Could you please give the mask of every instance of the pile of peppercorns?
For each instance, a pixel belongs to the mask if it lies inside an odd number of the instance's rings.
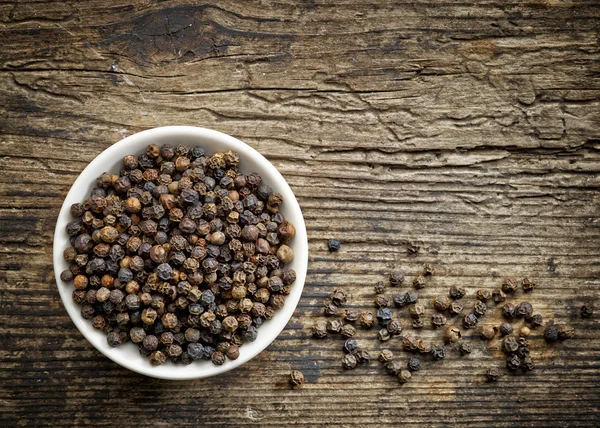
[[[464,334],[460,327],[448,323],[446,316],[453,317],[461,315],[461,326],[466,330],[476,329],[480,322],[489,311],[488,305],[495,304],[506,320],[499,326],[489,324],[479,327],[478,336],[485,341],[491,341],[499,331],[502,338],[502,350],[506,355],[506,367],[513,372],[527,372],[536,368],[530,353],[530,343],[527,338],[531,333],[531,329],[537,329],[543,325],[542,315],[534,313],[533,305],[523,300],[517,304],[506,302],[508,295],[513,295],[520,285],[516,277],[507,277],[499,288],[492,291],[481,289],[475,293],[477,300],[469,312],[463,315],[464,307],[460,300],[466,295],[466,289],[452,285],[447,296],[440,296],[433,299],[432,306],[435,311],[430,318],[432,329],[441,329],[444,345],[431,345],[411,334],[402,334],[403,326],[388,307],[392,304],[397,308],[408,306],[412,328],[418,330],[425,326],[426,310],[415,291],[393,294],[391,298],[385,295],[386,285],[381,281],[375,284],[375,298],[376,316],[370,311],[361,312],[353,308],[346,308],[341,319],[317,322],[312,329],[313,336],[322,339],[329,333],[339,333],[347,339],[343,347],[345,354],[342,359],[342,368],[353,369],[360,363],[369,363],[370,353],[359,347],[355,339],[357,331],[353,324],[357,321],[363,329],[370,329],[377,322],[382,326],[377,335],[380,342],[385,342],[397,335],[401,341],[402,349],[407,352],[428,355],[434,361],[444,360],[448,347],[456,344],[460,356],[472,353],[472,344],[463,340]],[[405,365],[394,359],[393,352],[385,348],[378,357],[388,373],[397,377],[400,383],[406,383],[421,366],[421,360],[412,356]],[[556,324],[551,321],[546,324],[543,337],[548,342],[572,338],[575,330],[567,324]],[[324,305],[324,315],[330,317],[340,314],[342,305],[347,302],[346,292],[337,287],[330,295],[330,299]],[[423,289],[434,274],[433,265],[426,264],[422,273],[415,278],[412,284],[416,290]],[[401,287],[405,281],[404,273],[397,271],[388,276],[390,287]],[[537,284],[525,277],[520,283],[525,294],[533,291]],[[493,367],[486,372],[487,380],[494,381],[500,377],[500,369]],[[511,322],[515,319],[524,319],[526,323],[514,336]],[[593,308],[589,303],[581,307],[581,317],[586,318],[593,316]]]
[[[153,365],[161,365],[169,359],[176,363],[189,364],[196,359],[207,359],[218,365],[238,358],[241,344],[256,340],[258,328],[282,307],[296,277],[294,270],[283,268],[295,256],[288,244],[295,234],[295,227],[278,211],[284,198],[264,182],[257,172],[246,175],[239,173],[240,156],[232,151],[206,155],[203,147],[165,144],[161,148],[151,143],[143,154],[126,156],[119,174],[104,173],[98,179],[89,199],[71,206],[70,212],[75,219],[66,225],[71,245],[64,252],[64,258],[71,266],[61,274],[61,279],[74,285],[73,300],[81,306],[81,317],[91,320],[94,328],[106,332],[109,345],[115,347],[130,340]]]

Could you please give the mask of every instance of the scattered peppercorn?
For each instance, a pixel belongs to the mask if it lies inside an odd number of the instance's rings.
[[[492,300],[496,303],[504,302],[506,299],[506,294],[499,288],[495,289],[494,289],[492,293]]]
[[[464,288],[455,286],[451,286],[449,292],[449,297],[455,300],[458,300],[462,298],[466,295],[466,292]]]
[[[541,314],[533,314],[528,320],[533,328],[537,328],[543,325],[543,319]]]
[[[505,318],[509,319],[513,319],[516,315],[516,307],[511,302],[504,304],[502,308],[502,313]]]
[[[355,336],[357,332],[356,329],[353,325],[349,324],[345,324],[340,330],[340,334],[345,337],[350,338]]]
[[[410,371],[402,369],[398,374],[397,376],[399,383],[403,384],[409,382],[412,376]]]
[[[464,307],[462,303],[458,302],[452,302],[448,311],[452,315],[458,315],[463,312]]]
[[[382,329],[380,329],[378,333],[378,339],[383,342],[383,341],[387,341],[392,337],[386,327]]]
[[[558,327],[558,334],[560,339],[563,340],[572,338],[575,334],[575,331],[573,327],[567,324],[560,324]]]
[[[493,382],[497,382],[500,377],[500,371],[496,368],[491,368],[487,370],[486,375],[488,381]]]
[[[481,328],[480,337],[485,340],[489,340],[493,339],[498,329],[494,326],[488,325],[486,325]]]
[[[289,381],[293,388],[294,387],[300,387],[304,384],[305,380],[304,374],[300,371],[296,370],[292,370],[290,374],[290,377]]]
[[[344,317],[346,321],[353,322],[357,321],[360,317],[360,313],[361,314],[359,310],[355,308],[347,308],[345,311],[345,317]]]
[[[478,317],[473,313],[469,313],[464,316],[463,321],[463,326],[468,329],[472,329],[476,327],[478,322]]]
[[[416,292],[412,291],[407,291],[409,292],[405,293],[405,298],[406,304],[415,304],[418,300],[418,296]]]
[[[386,327],[390,334],[393,335],[397,335],[401,333],[402,331],[402,326],[400,322],[396,320],[391,320],[387,325]]]
[[[548,342],[553,342],[558,340],[559,338],[559,330],[557,325],[555,325],[553,321],[549,321],[551,322],[548,322],[545,330],[544,331],[544,339]]]
[[[522,363],[521,358],[517,355],[514,355],[507,357],[506,362],[507,368],[512,371],[516,371],[520,368]]]
[[[338,333],[340,332],[343,325],[343,322],[337,319],[333,320],[327,321],[326,328],[326,330],[331,332]]]
[[[522,328],[521,326],[520,333],[519,331],[520,336],[525,337],[529,336],[531,332],[531,331],[528,327],[524,326]]]
[[[445,328],[444,333],[444,341],[447,343],[455,343],[461,338],[462,334],[459,328],[453,325],[450,325]]]
[[[314,337],[319,338],[325,338],[327,335],[327,323],[322,321],[318,321],[317,323],[313,325],[312,329],[312,333]]]
[[[419,304],[415,304],[410,308],[409,313],[411,317],[415,319],[419,319],[421,317],[425,314],[425,309],[423,305]]]
[[[490,290],[479,289],[478,291],[477,289],[476,295],[477,299],[483,302],[485,302],[487,301],[492,297],[490,292],[488,291]]]
[[[346,353],[355,353],[358,349],[358,343],[353,339],[347,339],[344,344],[343,348]]]
[[[342,360],[342,365],[344,369],[354,369],[356,366],[358,361],[354,354],[345,354]]]
[[[376,294],[381,294],[385,292],[385,286],[383,282],[381,281],[379,281],[375,284],[374,289]]]
[[[586,318],[591,318],[593,315],[593,304],[589,303],[585,303],[587,304],[582,305],[580,312],[581,313],[581,317],[585,319]]]
[[[419,371],[421,367],[421,363],[419,359],[413,357],[408,360],[407,365],[408,370],[409,370],[412,372]]]
[[[500,333],[504,336],[512,334],[513,330],[513,326],[510,323],[504,322],[500,325],[499,329]]]
[[[340,306],[347,302],[347,297],[345,291],[342,289],[334,289],[330,295],[332,302],[338,306]]]
[[[448,322],[447,321],[446,317],[442,314],[434,314],[431,319],[431,323],[434,328],[437,328],[442,326],[446,324]]]
[[[380,325],[385,326],[391,321],[393,316],[391,310],[388,308],[379,308],[376,313],[376,316],[378,321]]]
[[[448,310],[450,307],[452,303],[448,297],[436,297],[433,301],[433,305],[435,309],[442,312]]]
[[[390,284],[392,287],[396,287],[401,286],[404,282],[405,277],[403,273],[399,271],[395,271],[397,272],[392,273],[389,278]]]
[[[425,276],[421,275],[419,275],[413,280],[413,284],[414,288],[418,290],[421,289],[425,288],[426,284],[426,280]]]
[[[359,364],[364,364],[368,363],[371,359],[371,356],[366,350],[362,349],[358,349],[355,353],[355,357],[356,357]]]
[[[382,294],[378,294],[375,299],[374,302],[376,306],[377,307],[381,308],[382,307],[387,307],[389,303],[388,299]]]
[[[473,312],[478,318],[483,316],[486,314],[487,310],[487,306],[484,302],[480,301],[477,301],[473,308]]]
[[[517,339],[513,336],[508,336],[506,337],[505,337],[502,343],[502,350],[506,353],[510,354],[518,351],[519,345]]]
[[[372,327],[375,323],[375,318],[372,313],[373,312],[362,312],[359,318],[359,322],[360,324],[363,328],[368,329]]]
[[[516,277],[512,276],[506,278],[505,279],[502,285],[502,290],[506,293],[511,293],[517,290],[518,284]]]
[[[398,361],[390,361],[390,362],[386,364],[385,368],[388,373],[388,374],[396,376],[402,369],[402,364]]]
[[[432,359],[437,361],[445,358],[446,351],[446,347],[444,346],[432,346],[431,353]]]
[[[532,316],[533,312],[533,308],[531,304],[527,302],[523,302],[519,303],[516,309],[516,313],[517,317],[522,318],[527,318]]]
[[[469,354],[472,352],[472,346],[471,344],[466,342],[462,342],[459,346],[459,351],[462,356]]]
[[[388,349],[385,349],[381,351],[378,358],[380,362],[385,363],[392,361],[394,356],[392,351]]]
[[[339,310],[338,306],[330,302],[331,303],[326,303],[324,306],[323,311],[326,316],[334,316],[338,314]]]
[[[341,244],[339,240],[335,239],[329,239],[328,242],[328,248],[330,252],[335,252],[339,250],[341,246]]]

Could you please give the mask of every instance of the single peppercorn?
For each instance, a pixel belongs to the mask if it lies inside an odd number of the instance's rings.
[[[110,332],[107,336],[107,341],[110,347],[117,347],[122,344],[122,339],[120,335],[116,332]]]
[[[385,286],[383,282],[381,281],[379,281],[375,284],[374,289],[376,294],[381,294],[385,292]]]
[[[511,293],[517,290],[518,286],[518,282],[516,278],[517,277],[511,276],[506,278],[505,279],[502,284],[502,290],[506,293]]]
[[[593,312],[594,308],[592,303],[586,303],[580,308],[581,317],[585,319],[587,318],[591,318],[593,316]]]
[[[516,307],[511,302],[504,304],[502,308],[502,313],[505,318],[509,319],[513,319],[516,315]]]
[[[446,351],[446,347],[444,346],[432,346],[431,353],[432,358],[434,361],[443,360],[445,357]]]
[[[397,376],[399,383],[403,384],[409,382],[412,376],[410,371],[408,370],[404,370],[404,369],[400,371]]]
[[[425,276],[421,275],[418,275],[413,281],[413,285],[415,289],[419,290],[425,288],[426,284],[426,280]]]
[[[551,322],[548,322],[545,330],[544,331],[544,339],[548,342],[553,342],[558,340],[559,338],[559,331],[558,326],[554,324],[554,321],[549,321]]]
[[[397,308],[401,308],[405,306],[406,306],[407,303],[405,294],[397,294],[393,295],[393,300],[394,304]]]
[[[329,239],[328,242],[328,248],[330,252],[336,252],[340,249],[341,245],[340,241],[336,239]]]
[[[534,329],[539,327],[543,325],[543,318],[541,314],[533,314],[528,320]]]
[[[388,374],[396,376],[402,369],[402,364],[398,361],[391,361],[386,364],[385,368]]]
[[[433,301],[433,305],[435,309],[442,312],[447,310],[450,308],[451,304],[452,303],[448,297],[436,297]]]
[[[347,299],[347,297],[345,291],[341,289],[334,289],[330,295],[332,302],[338,306],[340,306],[345,303],[346,303]]]
[[[389,277],[390,285],[393,287],[397,287],[401,286],[404,282],[405,277],[403,273],[399,271],[398,271],[391,273]]]
[[[522,318],[527,318],[531,317],[533,313],[533,309],[532,305],[528,302],[520,302],[517,307],[516,309],[516,313],[517,317]]]
[[[452,302],[452,303],[449,309],[449,313],[454,316],[454,315],[458,315],[463,312],[464,307],[462,303],[458,302]]]
[[[526,372],[531,371],[535,369],[535,364],[531,357],[529,356],[525,356],[522,360],[521,364],[521,368],[523,372]]]
[[[312,328],[312,333],[314,337],[319,338],[325,338],[327,335],[327,324],[322,321],[318,321]]]
[[[486,314],[487,310],[487,306],[484,302],[480,301],[477,301],[473,308],[473,312],[478,318],[483,316]]]
[[[347,339],[344,344],[343,348],[346,353],[353,353],[357,351],[358,349],[358,343],[353,339]]]
[[[326,330],[331,332],[338,333],[340,332],[343,325],[342,321],[335,319],[337,320],[332,320],[328,321],[326,326]]]
[[[446,324],[447,320],[445,316],[441,314],[434,314],[431,318],[431,323],[434,328],[437,328],[442,326]]]
[[[525,293],[526,292],[530,292],[534,290],[537,286],[537,284],[536,284],[528,278],[524,278],[522,281],[522,287]]]
[[[359,364],[364,364],[368,363],[371,359],[371,355],[365,350],[361,349],[358,349],[354,354]]]
[[[517,355],[514,355],[507,357],[506,362],[507,368],[512,371],[515,371],[519,369],[522,363],[521,358]]]
[[[444,341],[447,343],[454,343],[458,341],[462,336],[462,334],[459,328],[453,325],[450,325],[445,328],[444,333]]]
[[[519,345],[517,339],[513,336],[509,336],[505,337],[502,343],[502,348],[503,352],[509,354],[517,352]]]
[[[575,331],[573,327],[567,324],[560,324],[558,327],[558,334],[560,339],[563,340],[572,338],[575,334]]]
[[[372,313],[373,312],[362,312],[359,318],[359,322],[360,324],[363,328],[368,329],[372,327],[375,323],[375,318]]]
[[[413,357],[408,360],[407,365],[408,370],[409,370],[412,372],[419,371],[421,367],[421,363],[419,359]]]
[[[519,335],[523,337],[526,337],[530,335],[531,331],[528,327],[524,326],[520,329]]]
[[[357,360],[354,354],[345,354],[342,360],[342,367],[349,370],[355,368],[357,364]]]
[[[388,349],[385,349],[381,351],[378,357],[379,361],[383,363],[388,363],[391,361],[392,361],[394,356],[392,351]]]
[[[300,371],[296,370],[292,370],[290,374],[290,378],[289,381],[293,388],[294,387],[300,387],[304,384],[305,380],[304,374]]]
[[[344,319],[349,322],[353,322],[357,321],[360,317],[360,312],[358,309],[354,308],[346,308],[345,313],[345,315]]]
[[[486,376],[489,382],[496,382],[500,377],[500,371],[496,368],[491,368],[486,371]]]
[[[513,330],[513,326],[510,323],[504,322],[500,325],[499,329],[500,333],[504,336],[512,334]]]
[[[355,336],[357,332],[356,329],[353,325],[349,324],[345,324],[340,330],[340,334],[345,337],[350,338]]]
[[[495,289],[494,289],[492,293],[492,300],[496,303],[504,302],[506,299],[506,294],[499,288]]]
[[[419,329],[423,328],[425,324],[424,317],[418,317],[420,318],[416,318],[412,319],[411,326],[412,324],[413,329]]]
[[[416,304],[418,300],[418,296],[416,292],[412,291],[407,291],[409,292],[405,293],[405,298],[406,304]]]
[[[380,308],[383,307],[387,307],[389,303],[388,299],[384,296],[386,295],[378,294],[380,295],[377,295],[374,301],[376,307]]]
[[[477,289],[476,295],[477,299],[483,302],[486,302],[492,297],[490,292],[488,290],[480,289],[478,291]]]
[[[323,311],[326,316],[334,316],[338,314],[339,310],[338,306],[330,302],[331,303],[325,303],[324,306]]]
[[[416,340],[411,336],[402,336],[402,341],[401,341],[403,349],[409,352],[413,352],[417,351],[417,346],[418,344]]]
[[[493,339],[496,334],[497,330],[498,331],[497,327],[489,325],[486,325],[481,328],[480,335],[480,337],[485,340],[489,340]]]
[[[397,320],[391,320],[387,325],[386,327],[390,334],[393,335],[397,335],[401,333],[402,331],[402,327],[401,323]]]
[[[385,326],[392,320],[393,316],[392,311],[388,308],[379,308],[376,313],[376,316],[378,321],[380,325]]]
[[[472,346],[471,344],[466,342],[462,342],[459,346],[459,351],[462,356],[469,354],[472,352]]]
[[[468,329],[472,329],[476,327],[478,322],[478,317],[473,313],[469,313],[464,316],[463,321],[463,326]]]
[[[409,313],[412,318],[417,319],[421,317],[425,314],[425,309],[423,305],[419,304],[415,304],[410,308]]]
[[[389,332],[386,328],[382,328],[384,329],[380,329],[378,333],[378,339],[381,341],[386,341],[390,339],[391,337],[391,336]]]

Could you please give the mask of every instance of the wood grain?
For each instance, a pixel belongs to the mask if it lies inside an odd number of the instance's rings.
[[[583,301],[600,298],[600,234],[598,226],[600,154],[599,3],[595,1],[453,2],[324,1],[192,2],[135,0],[41,1],[0,2],[0,228],[0,426],[122,425],[305,426],[344,425],[597,426],[600,422],[600,345],[598,317],[582,321],[577,314]],[[54,221],[69,187],[86,164],[113,142],[140,130],[167,124],[200,125],[238,136],[270,159],[287,179],[302,206],[309,233],[310,264],[304,295],[288,327],[266,351],[240,368],[216,378],[191,382],[170,382],[144,378],[117,366],[97,352],[74,327],[61,303],[54,283],[51,254]],[[503,365],[497,339],[487,346],[471,335],[475,353],[462,359],[452,349],[444,362],[427,361],[409,384],[401,386],[375,362],[350,372],[341,370],[341,339],[313,340],[309,326],[320,317],[323,299],[336,285],[348,289],[355,307],[372,307],[373,284],[398,267],[412,280],[426,262],[435,264],[436,274],[420,296],[426,304],[455,284],[474,290],[497,287],[505,275],[534,278],[540,285],[532,295],[517,294],[516,302],[527,298],[546,320],[569,321],[578,330],[575,339],[546,347],[537,329],[531,339],[538,368],[525,376],[504,375],[498,384],[485,383],[482,373],[489,367]],[[302,390],[289,390],[285,378],[292,368],[303,370],[308,382]],[[360,331],[359,342],[374,354],[380,347],[375,330]],[[326,237],[342,240],[340,253],[327,252]],[[440,334],[428,328],[417,334],[437,344]],[[407,243],[419,244],[421,252],[411,257],[407,252]],[[397,339],[385,344],[406,359]],[[495,311],[485,321],[500,322]],[[406,309],[394,311],[405,320]]]

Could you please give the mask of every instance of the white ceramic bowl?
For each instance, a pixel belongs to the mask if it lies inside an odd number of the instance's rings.
[[[176,380],[204,378],[228,371],[245,363],[265,349],[282,331],[291,317],[299,301],[305,281],[308,259],[308,248],[306,228],[300,207],[291,189],[277,169],[264,157],[254,149],[237,139],[223,133],[209,129],[186,126],[171,126],[151,129],[130,136],[112,145],[97,156],[83,171],[74,183],[65,200],[58,217],[55,231],[53,251],[54,271],[58,288],[64,305],[74,323],[87,340],[101,352],[120,365],[138,373],[157,378]],[[170,362],[157,367],[151,366],[147,358],[140,356],[137,346],[129,342],[115,348],[109,347],[104,333],[93,328],[90,320],[82,319],[79,306],[72,301],[73,284],[60,281],[60,273],[68,267],[68,263],[62,258],[63,250],[70,245],[65,228],[70,219],[70,206],[74,203],[83,201],[89,197],[94,182],[104,171],[118,173],[124,155],[143,153],[147,145],[153,143],[159,145],[167,143],[174,145],[185,144],[191,147],[198,145],[203,146],[208,154],[231,149],[239,153],[241,171],[245,173],[258,172],[266,183],[283,195],[284,201],[281,212],[296,228],[296,234],[290,245],[295,253],[294,261],[285,267],[295,269],[297,276],[290,294],[286,299],[284,307],[276,312],[275,316],[259,328],[257,339],[240,347],[240,357],[234,361],[227,360],[222,366],[216,366],[207,360],[196,361],[189,365],[174,364]]]

